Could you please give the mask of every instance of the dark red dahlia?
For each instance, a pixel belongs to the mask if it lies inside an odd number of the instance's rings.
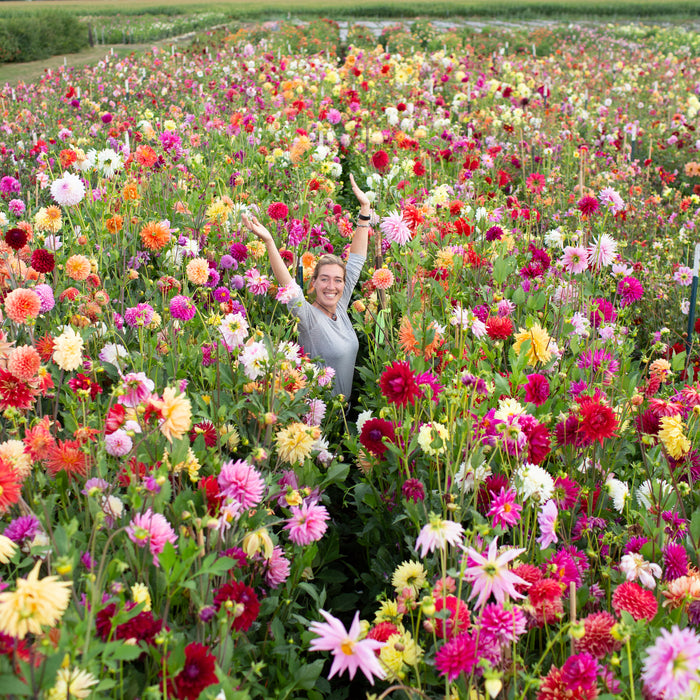
[[[378,457],[383,458],[388,446],[383,442],[383,438],[387,438],[392,443],[395,439],[394,425],[391,422],[380,418],[371,418],[364,422],[359,438],[360,443],[370,452]]]
[[[404,361],[395,361],[392,365],[385,369],[380,378],[380,388],[385,398],[391,403],[406,406],[408,403],[415,404],[415,398],[421,396],[422,392],[416,381],[416,376],[412,371],[408,362]]]
[[[577,206],[579,210],[583,216],[590,216],[598,210],[599,206],[598,200],[592,196],[585,196],[579,200]]]
[[[528,459],[531,463],[540,465],[551,451],[551,445],[549,432],[546,426],[542,424],[533,417],[527,414],[520,417],[520,425],[527,438],[528,454]]]
[[[40,248],[32,252],[30,264],[34,270],[40,273],[50,273],[55,268],[55,262],[54,255],[46,249]]]
[[[489,509],[494,498],[500,493],[501,489],[507,490],[509,487],[508,477],[503,474],[496,474],[487,477],[479,488],[477,495],[477,509],[484,516]]]
[[[28,236],[26,231],[18,227],[14,227],[7,230],[5,234],[5,243],[11,248],[15,250],[20,250],[25,246],[28,240]]]
[[[197,700],[203,690],[211,685],[216,684],[218,680],[215,669],[216,663],[216,657],[205,644],[192,643],[185,646],[185,661],[183,669],[170,682],[170,690],[173,695],[180,700]]]
[[[559,446],[571,445],[579,447],[588,445],[591,441],[584,436],[580,429],[580,420],[575,416],[569,415],[566,420],[558,423],[555,429],[557,440]]]
[[[402,486],[402,494],[406,500],[411,500],[416,503],[424,500],[425,494],[425,489],[422,482],[418,479],[414,478],[408,478]]]
[[[194,443],[198,435],[202,435],[206,447],[213,447],[217,445],[218,437],[217,430],[211,421],[200,421],[193,426],[189,434],[190,443]]]
[[[659,415],[649,408],[635,417],[635,423],[636,427],[639,432],[657,436],[660,428],[660,419]]]
[[[257,617],[260,605],[254,590],[245,584],[234,580],[216,589],[213,603],[218,612],[223,606],[228,610],[229,615],[233,616],[232,628],[241,631],[247,631]]]
[[[96,620],[96,630],[98,635],[103,641],[114,640],[135,640],[137,643],[143,641],[150,645],[154,645],[156,635],[162,630],[162,622],[155,620],[150,611],[142,611],[130,619],[120,624],[115,624],[115,620],[118,616],[119,610],[116,603],[111,603],[97,613]],[[125,608],[127,612],[135,607],[135,603],[127,603]]]

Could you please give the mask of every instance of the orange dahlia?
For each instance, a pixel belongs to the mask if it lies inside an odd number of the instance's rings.
[[[33,290],[22,288],[18,288],[11,291],[5,299],[4,306],[6,315],[13,321],[18,324],[28,324],[39,316],[41,305],[41,301],[39,295]]]
[[[89,260],[85,255],[76,254],[69,257],[65,264],[65,270],[67,275],[72,279],[76,281],[84,281],[89,275],[91,271],[91,265]]]
[[[23,440],[25,449],[33,461],[42,461],[48,457],[48,448],[53,445],[54,439],[50,429],[51,422],[48,416],[44,416],[41,422],[26,430],[25,436]]]
[[[109,218],[105,223],[105,225],[109,233],[114,234],[118,233],[122,229],[123,225],[123,217],[117,214]]]
[[[45,465],[48,472],[55,477],[59,471],[65,471],[69,478],[75,475],[83,477],[87,475],[88,467],[88,457],[82,450],[79,442],[71,440],[58,440],[48,447]]]
[[[207,260],[200,258],[196,258],[189,262],[186,268],[186,273],[189,281],[194,284],[201,285],[205,284],[209,278],[210,272],[210,268]]]
[[[28,381],[34,378],[38,373],[41,362],[40,356],[36,349],[30,345],[22,345],[14,349],[10,354],[7,365],[8,371],[17,378],[23,381]]]
[[[161,250],[171,239],[171,234],[167,225],[163,222],[148,222],[141,230],[139,234],[143,245],[150,250],[155,251]]]
[[[390,269],[384,268],[379,268],[373,273],[372,282],[376,289],[385,290],[391,287],[394,282],[394,276]]]

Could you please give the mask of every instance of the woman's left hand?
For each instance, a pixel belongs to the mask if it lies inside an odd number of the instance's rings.
[[[371,204],[369,199],[366,193],[361,190],[357,184],[352,174],[350,174],[349,178],[352,189],[355,196],[359,204],[361,209],[365,209],[369,210],[371,208]]]

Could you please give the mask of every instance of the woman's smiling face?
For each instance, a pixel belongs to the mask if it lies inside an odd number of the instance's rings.
[[[342,266],[335,264],[324,265],[319,269],[317,277],[313,281],[312,286],[316,293],[317,300],[331,311],[334,311],[336,306],[342,295],[345,284],[345,272]]]

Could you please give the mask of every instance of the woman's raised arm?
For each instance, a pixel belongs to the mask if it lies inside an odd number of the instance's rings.
[[[264,243],[268,254],[273,273],[279,285],[287,287],[294,281],[284,261],[281,256],[272,236],[268,229],[253,215],[249,215],[242,213],[241,219],[246,228]]]
[[[359,214],[350,248],[350,252],[360,255],[366,256],[368,247],[368,242],[371,211],[371,205],[368,197],[359,187],[356,183],[352,174],[350,174],[350,182],[354,193],[360,206]]]

